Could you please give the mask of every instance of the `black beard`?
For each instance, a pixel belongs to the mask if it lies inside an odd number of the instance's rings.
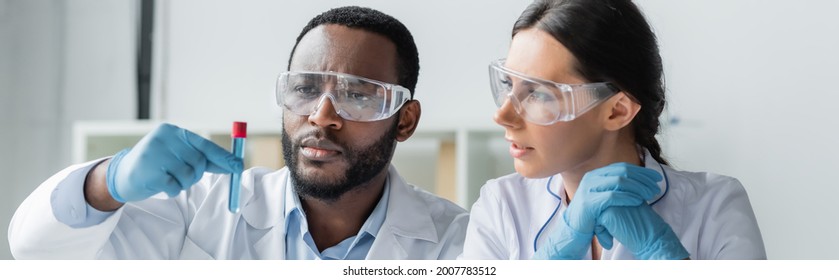
[[[301,148],[299,141],[292,142],[285,128],[283,128],[282,139],[283,156],[291,175],[291,179],[297,194],[302,197],[309,197],[328,202],[334,202],[344,194],[359,187],[370,180],[388,166],[396,145],[396,141],[398,118],[392,127],[380,138],[369,146],[359,149],[352,148],[345,143],[337,141],[334,136],[326,130],[319,130],[297,138],[302,139],[312,135],[325,138],[344,148],[343,158],[347,161],[349,168],[342,177],[334,178],[304,177],[298,169],[298,153]],[[318,166],[320,162],[314,162],[313,165]]]

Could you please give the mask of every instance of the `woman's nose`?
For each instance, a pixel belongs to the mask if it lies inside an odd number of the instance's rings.
[[[509,96],[505,98],[503,104],[496,111],[492,119],[498,124],[506,128],[517,128],[521,127],[522,120],[519,114],[515,110],[512,98]]]

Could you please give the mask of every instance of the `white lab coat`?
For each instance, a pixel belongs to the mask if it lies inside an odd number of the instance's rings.
[[[662,193],[649,202],[660,200],[652,207],[672,228],[693,259],[765,259],[766,255],[760,231],[746,192],[740,182],[733,178],[716,174],[679,171],[665,165],[660,165],[646,152],[646,167],[662,173],[662,166],[670,186],[666,194],[662,197],[666,187],[666,181],[659,182]],[[557,198],[547,192],[546,185],[549,179],[527,179],[515,173],[507,176],[488,181],[482,188],[478,201],[473,205],[463,253],[459,258],[464,259],[530,259],[534,254],[534,238],[549,218],[559,202]],[[631,252],[615,240],[613,249],[601,251],[601,259],[635,259]],[[539,237],[536,248],[540,248],[560,220],[568,204],[564,203]],[[551,191],[566,200],[561,177],[555,174],[550,187]],[[591,259],[590,249],[586,259]]]
[[[284,203],[292,203],[293,192],[287,168],[275,171],[263,168],[253,168],[243,172],[241,196],[242,206],[239,214],[230,214],[227,209],[229,176],[208,173],[195,185],[175,198],[169,199],[153,197],[140,202],[128,203],[100,224],[84,228],[72,228],[57,220],[53,214],[50,202],[50,195],[55,187],[72,172],[88,172],[91,162],[69,167],[47,180],[26,199],[15,213],[9,228],[9,241],[13,256],[18,259],[285,259],[285,224]],[[393,166],[389,166],[388,180],[391,186],[385,220],[368,254],[366,259],[453,259],[461,252],[469,216],[463,208],[406,183]]]

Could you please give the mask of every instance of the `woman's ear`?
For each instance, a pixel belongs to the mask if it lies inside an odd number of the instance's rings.
[[[640,110],[641,105],[637,103],[624,92],[619,92],[603,105],[608,105],[607,114],[608,115],[605,121],[604,126],[607,130],[614,131],[620,130],[630,124],[631,122]]]
[[[399,122],[397,125],[397,133],[396,140],[400,142],[404,141],[410,138],[416,129],[421,115],[421,107],[419,101],[415,100],[409,100],[400,110],[399,115],[400,113]]]

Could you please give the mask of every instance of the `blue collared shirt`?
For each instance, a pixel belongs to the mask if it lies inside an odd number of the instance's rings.
[[[370,215],[364,223],[357,234],[348,238],[333,246],[319,252],[308,229],[308,224],[299,197],[294,193],[293,198],[293,204],[286,204],[285,208],[286,220],[286,259],[358,260],[365,259],[386,217],[390,184],[388,179],[385,185],[381,198]]]

